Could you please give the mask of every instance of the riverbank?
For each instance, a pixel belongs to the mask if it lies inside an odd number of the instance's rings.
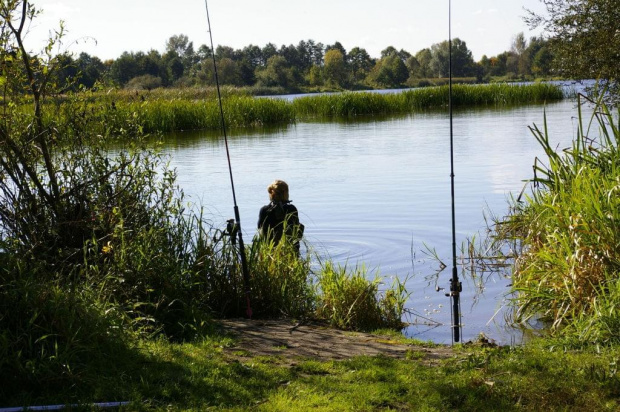
[[[23,394],[14,393],[1,401],[0,406],[104,402],[129,402],[118,410],[136,411],[244,410],[285,411],[320,410],[329,411],[394,409],[399,410],[601,410],[617,410],[620,391],[620,378],[617,372],[618,347],[582,348],[578,350],[550,342],[536,342],[520,347],[499,347],[483,340],[450,347],[409,340],[396,333],[350,333],[315,325],[298,325],[292,320],[272,321],[231,320],[215,323],[211,333],[195,341],[179,344],[163,340],[145,341],[116,353],[113,361],[103,359],[81,376],[78,384],[53,393]]]

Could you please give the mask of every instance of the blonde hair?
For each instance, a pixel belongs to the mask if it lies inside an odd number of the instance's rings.
[[[289,199],[289,192],[287,183],[281,180],[276,180],[270,184],[267,189],[269,196],[270,200],[274,202],[287,202]]]

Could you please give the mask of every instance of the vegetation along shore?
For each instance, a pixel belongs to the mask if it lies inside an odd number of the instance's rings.
[[[331,94],[309,95],[289,100],[280,98],[254,97],[233,89],[226,89],[222,101],[227,128],[240,128],[282,125],[318,118],[346,118],[362,115],[379,115],[404,114],[436,109],[445,109],[448,104],[448,85],[408,90],[396,93],[350,92]],[[83,113],[88,112],[92,127],[105,134],[101,127],[116,130],[127,128],[126,119],[131,118],[134,125],[146,133],[152,133],[188,130],[219,130],[221,126],[219,106],[214,89],[202,89],[202,96],[193,89],[168,89],[159,91],[133,93],[121,92],[82,94],[59,99],[50,114],[54,116],[74,117],[77,109]],[[539,104],[563,99],[565,95],[561,86],[545,83],[539,83],[522,85],[501,83],[484,85],[453,85],[453,106],[461,107],[508,106],[522,104]]]

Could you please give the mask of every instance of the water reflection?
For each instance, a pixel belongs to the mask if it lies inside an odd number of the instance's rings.
[[[410,335],[438,342],[451,342],[449,301],[438,288],[448,288],[450,273],[443,273],[433,279],[438,263],[424,251],[430,248],[451,265],[449,126],[446,112],[426,112],[409,115],[359,119],[343,122],[303,122],[274,129],[232,131],[229,146],[244,235],[249,240],[254,234],[259,207],[267,202],[266,186],[277,177],[289,182],[291,198],[299,209],[307,240],[322,257],[351,265],[363,262],[366,267],[383,275],[408,279],[407,286],[412,293],[409,305],[417,323],[407,330]],[[457,243],[485,228],[484,208],[502,216],[507,208],[506,197],[522,190],[524,179],[531,178],[533,159],[543,154],[527,127],[535,123],[542,126],[544,111],[554,140],[559,147],[568,146],[574,134],[574,101],[506,109],[456,110],[454,120]],[[163,151],[171,154],[171,164],[178,169],[180,185],[194,202],[205,206],[213,222],[224,222],[233,215],[230,183],[223,139],[211,132],[187,132],[167,136]],[[481,332],[501,343],[509,343],[520,338],[505,330],[503,319],[508,280],[500,276],[487,283],[483,297],[476,296],[475,279],[464,279],[462,303],[465,340],[473,339]]]

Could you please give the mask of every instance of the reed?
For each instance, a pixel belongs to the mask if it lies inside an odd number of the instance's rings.
[[[275,245],[273,241],[264,241],[256,238],[248,252],[248,264],[251,275],[251,301],[255,315],[259,317],[279,317],[286,316],[296,318],[311,318],[315,307],[316,295],[313,285],[310,267],[311,261],[309,256],[299,257],[293,245],[285,239]]]
[[[523,248],[515,261],[513,273],[513,289],[517,294],[515,300],[515,320],[522,322],[537,318],[547,321],[551,332],[561,335],[571,335],[581,341],[601,341],[618,340],[620,323],[620,282],[617,277],[620,270],[620,230],[617,224],[620,218],[620,154],[618,150],[619,130],[615,115],[600,100],[596,105],[593,116],[587,121],[579,110],[577,135],[571,147],[558,154],[550,144],[546,120],[542,130],[535,126],[531,130],[545,151],[547,158],[545,163],[536,158],[535,166],[534,191],[523,204],[513,204],[514,211],[501,225],[505,231],[502,236],[507,239],[518,238]]]
[[[77,114],[72,105],[66,102],[71,99],[67,97],[50,101],[49,105],[54,105],[53,110],[49,110],[48,117],[50,122],[61,116],[61,122],[74,121],[79,115],[88,117],[90,123],[89,128],[101,135],[126,134],[130,125],[138,127],[140,132],[151,133],[187,130],[217,130],[221,128],[220,114],[217,97],[213,89],[174,89],[146,92],[115,91],[91,93],[81,98],[89,105]],[[440,86],[408,90],[403,92],[385,94],[365,92],[348,92],[336,94],[310,95],[289,101],[277,98],[256,98],[249,95],[247,91],[238,91],[233,88],[225,88],[222,93],[223,111],[227,128],[241,128],[288,124],[305,119],[316,118],[348,118],[363,115],[379,115],[409,113],[430,109],[445,108],[448,104],[449,86]],[[541,83],[529,85],[499,84],[481,85],[453,85],[453,104],[457,107],[540,103],[561,99],[564,95],[558,86]]]
[[[404,325],[401,320],[404,313],[404,303],[409,296],[402,283],[398,283],[382,294],[378,291],[382,280],[377,276],[370,280],[364,267],[356,267],[350,272],[346,266],[336,266],[330,262],[324,262],[318,275],[319,298],[316,313],[319,318],[324,319],[332,326],[337,328],[370,331],[383,328],[401,329]]]
[[[339,94],[330,94],[298,98],[292,102],[298,117],[347,117],[359,115],[387,114],[396,113],[407,113],[434,108],[447,107],[449,99],[449,86],[440,86],[408,90],[400,93],[392,93],[382,94],[366,92],[350,92]],[[454,106],[461,107],[468,106],[509,105],[533,103],[541,103],[560,99],[564,97],[561,89],[557,86],[541,83],[529,85],[501,84],[477,85],[453,85],[452,101]]]

